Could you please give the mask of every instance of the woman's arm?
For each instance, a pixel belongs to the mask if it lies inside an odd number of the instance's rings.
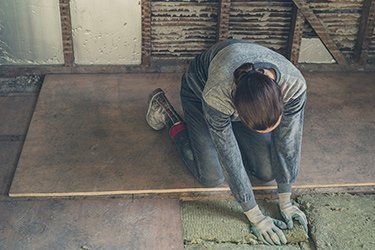
[[[281,123],[274,131],[272,135],[272,148],[273,160],[272,165],[278,187],[278,193],[284,193],[291,192],[291,185],[294,183],[299,171],[300,160],[301,156],[301,149],[304,115],[304,109],[306,101],[306,92],[295,99],[290,101],[285,105]]]
[[[231,190],[236,199],[241,205],[247,218],[248,218],[252,225],[252,230],[259,240],[271,245],[276,244],[278,245],[287,243],[284,233],[279,229],[286,229],[286,225],[284,222],[276,220],[264,215],[259,208],[256,203],[249,178],[244,168],[239,148],[232,129],[230,116],[224,114],[218,111],[204,103],[203,106],[203,111],[205,115],[213,141],[216,147],[223,169],[225,175]]]
[[[276,176],[276,181],[278,186],[279,200],[279,205],[280,211],[289,229],[293,228],[293,219],[298,220],[304,228],[306,232],[308,231],[306,215],[296,206],[292,204],[290,197],[291,197],[291,186],[294,183],[299,171],[301,152],[302,134],[304,118],[304,109],[306,101],[306,91],[301,95],[288,103],[285,108],[281,123],[277,129],[273,132],[273,151],[275,162],[272,163],[273,169]]]
[[[242,159],[237,141],[235,138],[232,128],[230,116],[216,110],[203,101],[202,105],[204,114],[209,128],[210,133],[217,151],[227,181],[233,194],[244,210],[247,211],[255,207],[256,203],[249,178],[243,165]]]

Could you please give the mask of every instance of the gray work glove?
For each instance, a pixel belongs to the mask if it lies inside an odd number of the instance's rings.
[[[285,221],[289,229],[293,229],[293,219],[299,221],[299,222],[304,228],[307,234],[308,231],[306,215],[296,206],[292,204],[290,197],[291,197],[291,193],[280,193],[279,196],[279,206],[281,214]]]
[[[286,237],[280,228],[285,230],[287,227],[285,223],[281,221],[271,218],[267,216],[263,215],[258,206],[257,206],[250,210],[245,212],[245,214],[253,226],[251,228],[253,232],[257,237],[260,240],[266,244],[275,245],[273,244],[279,245],[287,243]]]

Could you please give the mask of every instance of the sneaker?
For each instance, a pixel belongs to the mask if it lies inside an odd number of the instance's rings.
[[[146,120],[149,126],[155,130],[160,130],[164,128],[168,124],[172,125],[182,120],[166,97],[165,93],[161,88],[156,89],[150,94],[148,104],[148,108],[146,116]]]

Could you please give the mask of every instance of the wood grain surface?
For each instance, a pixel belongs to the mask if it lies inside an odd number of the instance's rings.
[[[205,188],[197,183],[182,163],[166,131],[153,131],[147,125],[144,117],[146,110],[148,94],[156,87],[162,87],[175,105],[179,107],[180,74],[129,74],[125,75],[50,75],[46,77],[29,130],[10,191],[10,196],[69,196],[137,194],[148,193],[173,193],[227,191],[229,187]],[[375,116],[373,111],[375,86],[372,84],[373,74],[344,73],[337,74],[327,73],[305,73],[308,84],[308,103],[306,109],[301,171],[295,186],[302,188],[369,186],[375,186],[374,153]],[[273,183],[254,185],[257,190],[276,188]]]

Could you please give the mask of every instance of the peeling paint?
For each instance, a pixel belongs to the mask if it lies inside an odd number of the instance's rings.
[[[61,30],[58,0],[0,0],[0,65],[27,64],[63,64],[63,60]]]
[[[151,24],[152,54],[153,58],[174,59],[189,59],[214,44],[217,40],[217,17],[219,4],[219,0],[213,1],[176,1],[170,2],[153,0],[151,3],[151,13],[152,11]]]
[[[84,65],[95,64],[141,64],[141,8],[140,1],[128,0],[112,0],[108,1],[96,0],[71,0],[70,7],[71,5],[72,28],[74,49],[75,59],[75,63]]]
[[[285,54],[288,40],[291,21],[291,17],[292,3],[289,1],[271,1],[264,0],[262,1],[251,2],[245,1],[235,1],[231,3],[229,23],[229,38],[243,39],[253,41],[270,48],[280,53]]]
[[[140,64],[141,60],[142,37],[141,26],[141,9],[140,0],[70,0],[72,16],[75,63],[83,65],[90,64]],[[218,14],[220,7],[220,0],[149,0],[151,13],[151,28],[148,23],[144,28],[145,43],[143,49],[152,47],[148,51],[154,59],[190,59],[215,43],[218,39]],[[61,29],[59,17],[58,0],[0,0],[0,64],[63,64],[61,38]],[[292,1],[278,0],[259,0],[255,1],[241,0],[232,0],[228,12],[227,37],[254,41],[285,55],[287,49],[291,20]],[[340,50],[348,59],[352,58],[357,39],[358,28],[364,0],[343,0],[337,1],[325,0],[319,1],[307,0],[310,6],[321,21]],[[370,63],[375,63],[375,33],[368,48],[368,59]],[[316,34],[306,22],[304,28],[304,38],[316,38]]]

